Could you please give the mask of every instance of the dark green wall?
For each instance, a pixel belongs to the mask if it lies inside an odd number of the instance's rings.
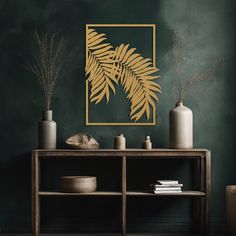
[[[0,142],[1,146],[0,165],[0,232],[30,232],[30,212],[31,203],[30,194],[31,188],[30,151],[37,146],[37,123],[40,119],[43,101],[41,91],[36,80],[22,66],[24,58],[34,51],[34,30],[54,32],[56,31],[64,35],[68,50],[73,52],[63,76],[59,80],[54,102],[54,117],[58,125],[58,147],[64,147],[63,141],[69,136],[78,132],[89,132],[100,142],[102,147],[112,147],[114,136],[119,133],[126,133],[128,147],[140,147],[145,135],[151,135],[154,147],[168,147],[168,113],[176,101],[176,95],[173,91],[175,78],[167,59],[172,51],[173,45],[174,30],[181,32],[183,36],[190,37],[193,47],[189,53],[193,59],[188,61],[187,66],[182,68],[186,74],[197,69],[201,70],[218,58],[225,58],[225,66],[220,68],[210,79],[194,89],[188,96],[185,103],[194,111],[194,146],[212,149],[212,206],[211,227],[213,231],[225,229],[224,196],[225,185],[236,183],[236,161],[235,152],[236,128],[235,124],[236,112],[235,103],[236,99],[235,60],[235,44],[236,40],[235,23],[235,15],[236,5],[234,0],[134,0],[50,0],[0,0],[0,98],[1,102],[0,117]],[[161,76],[160,82],[163,91],[158,108],[158,127],[85,127],[85,80],[84,75],[85,23],[154,23],[158,25],[157,40],[157,60]],[[92,199],[51,199],[42,201],[44,218],[43,229],[60,231],[119,231],[119,199]],[[186,201],[157,199],[152,200],[128,199],[129,230],[133,231],[186,230],[191,226],[189,218],[191,202]],[[51,162],[43,164],[44,181],[45,189],[58,185],[58,178],[63,174],[96,174],[100,177],[99,189],[119,189],[119,161],[104,160],[100,162],[79,162],[75,163]],[[138,188],[157,178],[179,178],[187,188],[191,186],[191,164],[179,161],[151,163],[150,162],[129,163],[129,187]],[[123,111],[121,105],[119,112]]]

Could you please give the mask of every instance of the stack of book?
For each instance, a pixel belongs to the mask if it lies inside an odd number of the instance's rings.
[[[151,186],[153,186],[153,190],[155,194],[166,193],[177,193],[182,192],[182,190],[183,184],[180,184],[179,181],[175,180],[157,180],[157,182],[156,183]]]

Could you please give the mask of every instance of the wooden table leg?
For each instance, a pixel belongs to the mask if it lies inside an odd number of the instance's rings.
[[[122,235],[125,236],[126,236],[126,158],[124,155],[122,158]]]
[[[205,207],[206,197],[204,196],[205,197],[201,197],[199,201],[199,209],[200,213],[199,230],[201,236],[205,235],[205,215],[204,217]],[[200,187],[200,191],[204,192],[206,191],[205,182],[206,177],[205,166],[205,156],[200,158],[200,176],[201,180]]]
[[[210,211],[210,207],[211,189],[211,152],[209,151],[206,152],[205,165],[205,189],[206,193],[205,202],[205,235],[209,235],[209,227]]]
[[[197,198],[195,198],[194,201],[194,231],[199,233],[200,231],[201,233],[201,199]],[[201,191],[202,180],[201,171],[201,158],[197,158],[199,159],[193,160],[195,161],[194,166],[194,190],[197,191]]]
[[[38,154],[35,152],[33,152],[32,155],[32,232],[33,236],[39,236],[40,232],[40,209],[39,190],[39,161]]]

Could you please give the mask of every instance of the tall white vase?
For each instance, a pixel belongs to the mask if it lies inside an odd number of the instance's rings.
[[[169,136],[170,148],[182,149],[186,149],[194,147],[193,146],[193,115],[191,109],[183,105],[183,102],[179,101],[174,108],[170,111],[169,116]]]

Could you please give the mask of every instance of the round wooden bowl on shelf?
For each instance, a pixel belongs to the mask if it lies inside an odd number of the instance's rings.
[[[62,192],[75,193],[88,193],[95,192],[97,188],[97,178],[93,176],[62,176],[61,179],[61,190]]]

